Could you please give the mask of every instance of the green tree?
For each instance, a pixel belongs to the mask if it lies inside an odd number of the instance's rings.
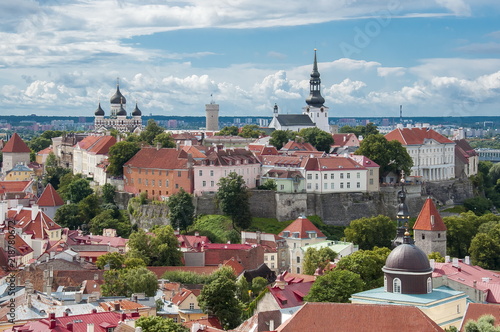
[[[66,227],[72,230],[76,230],[77,228],[81,227],[83,223],[81,219],[80,214],[79,206],[76,204],[65,204],[57,209],[54,219],[55,222],[62,227]]]
[[[356,137],[363,136],[363,138],[365,138],[371,135],[375,134],[379,134],[379,132],[376,125],[372,123],[369,123],[365,126],[359,125],[355,127],[349,126],[344,126],[340,128],[339,132],[342,133],[352,133],[356,135]]]
[[[445,258],[438,252],[431,252],[428,256],[429,259],[434,259],[434,261],[439,263],[443,263],[445,262]]]
[[[232,221],[234,230],[237,227],[245,230],[251,223],[250,202],[249,204],[250,193],[246,186],[242,176],[232,171],[227,177],[221,177],[218,183],[219,188],[216,194],[216,201],[218,205],[222,210],[224,214],[230,217]]]
[[[138,319],[135,324],[136,327],[141,327],[143,332],[189,332],[189,329],[186,328],[179,324],[174,322],[172,318],[165,318],[158,316],[143,316]]]
[[[59,137],[66,133],[64,131],[56,130],[48,130],[44,132],[40,135],[43,138],[47,139],[51,139],[55,137]]]
[[[453,257],[464,257],[469,255],[469,250],[472,240],[477,233],[482,224],[494,219],[497,217],[490,214],[479,217],[469,210],[468,212],[462,213],[458,216],[454,216],[444,217],[443,220],[447,228],[447,253]]]
[[[234,126],[227,126],[223,128],[222,128],[218,134],[218,135],[223,136],[238,136],[239,132],[239,131],[238,127]]]
[[[114,206],[114,209],[106,209],[101,212],[89,221],[89,230],[94,234],[102,234],[103,229],[111,228],[116,229],[117,235],[126,238],[131,234],[132,228],[128,219],[125,219],[124,215]]]
[[[468,320],[465,325],[465,332],[500,332],[500,326],[495,326],[495,320],[494,316],[490,315],[483,315],[476,321],[472,320]]]
[[[298,135],[303,138],[305,142],[309,143],[315,147],[319,151],[329,152],[332,144],[334,144],[334,141],[332,135],[316,127],[310,128],[305,128],[301,130]]]
[[[144,267],[136,267],[138,268],[126,269],[126,275],[125,277],[128,289],[127,297],[134,293],[145,293],[145,295],[151,297],[155,295],[158,288],[158,283],[157,276],[146,268]]]
[[[337,264],[337,269],[346,270],[358,274],[365,284],[365,289],[371,289],[383,286],[383,281],[384,275],[382,269],[388,256],[391,251],[387,248],[378,248],[376,247],[372,250],[360,250],[350,255],[342,257]]]
[[[164,133],[165,129],[157,124],[155,120],[153,119],[149,119],[146,126],[140,134],[139,136],[141,141],[147,142],[147,143],[151,145],[155,144],[153,142],[157,135]]]
[[[471,211],[475,213],[475,214],[479,216],[489,212],[493,206],[492,202],[487,198],[478,196],[470,198],[464,200],[463,204],[467,211]]]
[[[106,203],[111,204],[115,204],[115,201],[116,187],[108,183],[107,183],[102,186],[102,198],[105,204]]]
[[[173,228],[169,225],[158,227],[152,230],[153,235],[146,234],[144,230],[141,229],[131,234],[128,244],[130,249],[128,256],[142,258],[148,265],[150,264],[154,266],[176,266],[181,265],[181,253],[178,249],[178,242],[177,238],[174,234]]]
[[[255,125],[245,125],[242,129],[240,133],[238,135],[245,138],[258,138],[264,134],[265,133],[261,130],[259,130],[259,126]]]
[[[350,225],[345,229],[344,233],[348,242],[349,241],[358,244],[360,249],[369,250],[375,247],[390,247],[392,238],[396,232],[396,224],[387,216],[380,215],[375,217],[358,219],[351,221]]]
[[[355,153],[358,155],[362,155],[372,160],[380,166],[380,172],[381,176],[385,176],[390,172],[399,173],[402,169],[406,174],[410,174],[413,163],[412,159],[405,148],[401,144],[400,142],[395,140],[389,142],[382,134],[371,134],[362,141],[359,148]]]
[[[250,297],[249,293],[250,289],[250,286],[248,282],[245,277],[241,277],[236,283],[237,289],[237,297],[242,303],[246,303],[250,302]]]
[[[161,148],[172,148],[176,147],[176,144],[171,134],[172,133],[170,133],[163,132],[157,135],[156,135],[153,141],[153,145],[155,145],[155,146],[159,144]]]
[[[49,139],[39,136],[29,141],[27,145],[28,145],[31,150],[35,152],[38,152],[50,146],[52,143],[51,139]]]
[[[327,266],[329,262],[333,262],[337,255],[338,254],[331,249],[327,247],[321,248],[319,250],[311,247],[307,249],[307,250],[304,256],[303,269],[303,273],[309,275],[314,275],[315,272],[319,267],[322,271]]]
[[[91,219],[98,215],[98,214],[102,212],[101,203],[100,197],[96,194],[92,194],[82,199],[78,204],[80,216],[80,220],[84,223],[89,223]]]
[[[125,259],[123,264],[125,265],[125,268],[130,269],[132,269],[142,267],[146,267],[146,264],[143,259],[139,258],[130,257]]]
[[[489,169],[488,174],[492,184],[496,184],[497,182],[500,178],[500,163],[495,163]]]
[[[500,269],[500,225],[498,225],[496,229],[494,229],[488,233],[479,233],[472,239],[469,251],[472,259],[472,263],[486,269],[496,270]]]
[[[127,281],[125,278],[124,272],[122,270],[112,269],[108,271],[105,271],[103,276],[104,282],[101,287],[101,291],[103,296],[125,296],[128,292],[127,285]]]
[[[107,169],[108,173],[114,176],[123,176],[123,165],[135,155],[140,149],[138,143],[134,142],[123,141],[117,143],[110,147],[109,152],[109,165]]]
[[[109,252],[99,257],[98,257],[96,262],[96,266],[100,269],[104,269],[106,265],[109,265],[109,268],[112,269],[116,270],[118,269],[122,269],[125,261],[125,257],[124,255],[117,252]]]
[[[273,179],[267,179],[262,185],[258,186],[258,189],[261,190],[277,190],[277,184],[275,180]]]
[[[57,159],[54,153],[50,152],[45,163],[45,173],[43,178],[42,183],[45,187],[49,183],[57,190],[59,189],[60,179],[65,175],[71,173],[70,169],[65,168],[57,166]]]
[[[170,196],[167,202],[169,209],[169,215],[170,221],[173,226],[178,228],[184,230],[193,223],[194,219],[194,215],[195,209],[192,196],[181,188],[178,193],[174,194]]]
[[[363,291],[365,287],[365,285],[361,278],[358,274],[346,270],[334,269],[317,278],[304,300],[310,302],[329,302],[348,303],[352,294]]]
[[[242,310],[237,298],[237,294],[236,279],[233,270],[230,268],[222,268],[212,274],[212,280],[204,286],[198,299],[199,305],[205,313],[215,315],[219,320],[224,329],[232,329],[239,325],[241,318]]]
[[[66,189],[63,194],[63,199],[70,201],[73,203],[78,203],[88,196],[93,193],[93,191],[88,180],[81,178],[79,178],[69,183]]]
[[[261,277],[256,277],[252,279],[252,284],[251,288],[254,295],[256,296],[265,289],[268,283],[268,282],[265,278]],[[244,279],[244,278],[245,277],[241,278]]]
[[[276,130],[271,133],[271,139],[269,140],[269,144],[273,145],[278,150],[280,150],[289,140],[293,140],[295,138],[296,134],[296,133],[290,130]]]

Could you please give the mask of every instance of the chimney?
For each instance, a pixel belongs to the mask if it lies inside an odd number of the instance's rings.
[[[74,295],[75,301],[76,303],[80,303],[82,300],[82,292],[76,292]]]
[[[49,313],[49,327],[50,329],[54,329],[56,326],[55,313],[51,312],[53,313]]]
[[[37,204],[36,204],[32,206],[31,211],[31,220],[35,220],[37,215],[38,215],[39,209],[39,208]]]
[[[465,264],[470,265],[470,256],[465,256]]]
[[[156,146],[156,150],[160,150],[161,148],[161,143],[159,142],[157,142]]]
[[[445,256],[445,263],[450,263],[451,262],[450,257],[451,256]]]
[[[452,261],[452,265],[453,267],[457,267],[457,268],[459,267],[459,263],[458,258],[453,258]]]
[[[272,331],[274,330],[274,320],[270,320],[269,323],[269,330]]]
[[[194,237],[199,237],[200,235],[198,231],[195,231],[194,235],[196,236]]]
[[[94,324],[90,323],[88,324],[87,325],[87,332],[94,332]]]
[[[74,323],[70,322],[66,324],[66,329],[71,332],[73,331],[73,324]]]
[[[92,313],[97,313],[97,309],[95,308],[93,308],[92,311]]]
[[[64,311],[63,314],[64,317],[66,317],[70,314],[66,311]]]
[[[432,269],[433,271],[435,267],[435,260],[433,259],[431,259],[429,260],[430,266]]]
[[[121,320],[124,321],[127,319],[127,314],[126,313],[122,313],[121,316]]]
[[[121,303],[117,302],[115,303],[114,304],[114,310],[116,311],[120,311],[120,304]]]

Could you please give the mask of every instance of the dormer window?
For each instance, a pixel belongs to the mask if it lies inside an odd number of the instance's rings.
[[[283,233],[283,237],[289,237],[290,236],[290,232],[288,231],[284,231]]]
[[[299,232],[294,232],[293,234],[293,238],[299,238]]]

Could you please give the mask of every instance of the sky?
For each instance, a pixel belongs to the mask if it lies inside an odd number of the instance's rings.
[[[0,102],[3,114],[20,115],[57,115],[92,116],[99,102],[107,115],[110,108],[109,100],[115,91],[118,77],[129,113],[137,103],[143,114],[174,116],[204,116],[206,103],[220,103],[220,116],[272,116],[273,105],[277,104],[281,113],[301,113],[307,96],[315,48],[322,82],[322,92],[330,117],[398,117],[401,104],[404,116],[455,116],[500,115],[500,2],[496,0],[315,0],[189,0],[45,0],[0,0]]]

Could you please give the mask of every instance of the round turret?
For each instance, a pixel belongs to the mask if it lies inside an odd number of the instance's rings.
[[[126,110],[123,107],[123,105],[120,105],[120,110],[115,114],[118,116],[126,116],[127,114]]]
[[[126,101],[125,97],[121,94],[118,83],[117,85],[117,89],[115,93],[110,99],[110,103],[113,104],[126,104]]]
[[[135,106],[135,107],[132,113],[132,116],[141,116],[142,114],[142,112],[138,109],[137,102]]]

